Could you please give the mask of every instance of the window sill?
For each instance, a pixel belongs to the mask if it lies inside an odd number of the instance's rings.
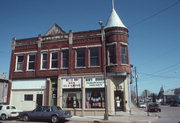
[[[75,69],[85,69],[87,67],[75,67]]]
[[[45,71],[49,69],[47,69],[40,69],[40,71]]]
[[[88,66],[88,68],[100,68],[100,66]]]
[[[68,67],[63,67],[65,68],[59,68],[63,70],[65,69],[68,69]]]
[[[13,72],[24,72],[21,70],[16,70]]]
[[[120,64],[123,66],[129,66],[129,64]]]
[[[25,70],[28,72],[34,72],[36,70]]]
[[[50,70],[59,70],[59,68],[49,68],[51,69],[47,69]]]
[[[109,64],[111,65],[107,65],[107,67],[116,66],[119,64]]]

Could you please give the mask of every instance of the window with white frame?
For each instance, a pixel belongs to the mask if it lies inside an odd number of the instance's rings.
[[[69,54],[68,50],[62,50],[62,68],[67,68],[68,66],[68,55],[69,57],[68,53]]]
[[[121,45],[121,63],[124,64],[128,64],[128,59],[127,46],[125,45]]]
[[[58,68],[58,52],[52,52],[51,55],[51,63],[50,66],[51,64],[50,68],[53,69]]]
[[[42,69],[47,69],[47,52],[43,52],[42,54],[41,52],[41,69],[44,70]]]
[[[24,56],[22,55],[20,55],[16,57],[16,71],[22,71],[23,69]]]
[[[115,45],[111,45],[109,46],[108,47],[108,63],[109,65],[116,64],[116,50]]]
[[[85,65],[85,48],[80,48],[76,50],[76,54],[77,52],[76,57],[77,55],[76,60],[76,66],[79,67],[84,67]]]
[[[35,68],[35,54],[29,54],[28,57],[28,70],[34,70]]]
[[[90,66],[99,66],[99,48],[97,47],[94,47],[90,48]]]

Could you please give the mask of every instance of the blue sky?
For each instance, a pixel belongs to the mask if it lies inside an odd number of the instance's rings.
[[[163,84],[164,90],[180,87],[180,13],[180,4],[179,0],[115,0],[115,8],[118,14],[121,18],[123,22],[129,29],[129,40],[130,60],[132,65],[137,66],[139,92],[141,93],[145,88],[153,92],[158,92]],[[18,39],[24,38],[35,37],[39,34],[45,34],[52,25],[56,23],[66,31],[71,30],[75,32],[79,31],[99,29],[98,21],[101,20],[106,24],[106,23],[111,11],[111,0],[25,0],[0,0],[0,72],[4,72],[8,75],[9,71],[11,46],[11,41],[14,36]],[[172,5],[177,2],[177,5],[171,6]],[[155,16],[150,16],[155,14]]]

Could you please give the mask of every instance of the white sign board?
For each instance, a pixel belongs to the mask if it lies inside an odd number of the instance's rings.
[[[12,83],[12,89],[22,89],[20,90],[27,89],[45,89],[46,87],[46,79],[31,79],[27,80],[13,80]]]
[[[105,86],[104,85],[104,81],[103,77],[95,77],[91,78],[86,78],[86,88],[104,88]]]
[[[63,79],[62,80],[62,88],[81,88],[81,78],[65,78]]]

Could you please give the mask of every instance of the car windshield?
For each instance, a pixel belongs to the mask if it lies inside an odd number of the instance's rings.
[[[144,105],[144,103],[142,102],[138,103],[141,105]]]
[[[62,110],[58,105],[57,108],[58,110]]]
[[[17,109],[13,106],[10,108],[15,109]]]
[[[39,106],[34,110],[33,111],[37,112],[41,112],[43,108],[40,106]]]
[[[2,108],[2,106],[0,106],[0,111]]]

